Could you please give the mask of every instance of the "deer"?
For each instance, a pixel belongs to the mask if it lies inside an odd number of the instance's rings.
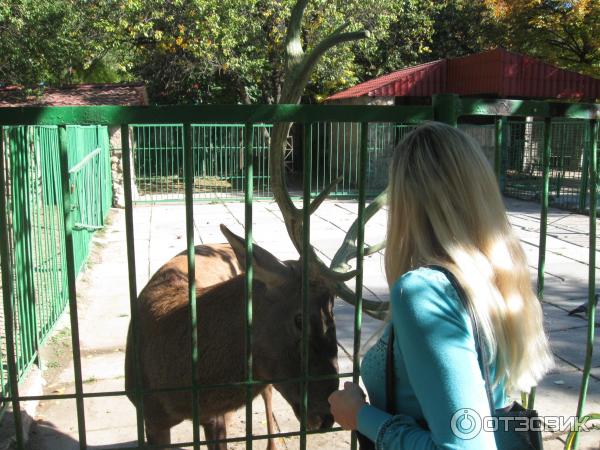
[[[236,257],[232,247],[227,243],[219,243],[194,246],[196,274],[195,279],[197,289],[205,289],[243,274],[244,272]],[[176,271],[187,277],[188,269],[187,251],[182,251],[161,267],[155,274],[159,277],[171,270]],[[261,393],[265,408],[268,435],[274,435],[276,431],[275,422],[272,405],[272,385],[267,385]],[[275,438],[268,438],[267,450],[277,450]]]
[[[302,265],[300,261],[281,261],[256,244],[253,251],[254,280],[253,285],[254,332],[253,337],[253,380],[266,382],[252,387],[253,398],[267,391],[263,396],[270,403],[268,385],[272,384],[290,405],[298,419],[301,415],[301,383],[280,381],[301,376],[301,341],[303,324],[308,325],[310,375],[325,376],[321,381],[308,381],[307,429],[326,429],[334,425],[327,399],[338,387],[337,342],[333,310],[333,294],[328,283],[314,274],[310,275],[309,318],[302,317]],[[131,322],[128,333],[125,360],[125,387],[132,404],[143,407],[147,442],[152,445],[170,444],[170,428],[192,416],[191,392],[155,391],[173,388],[188,388],[192,385],[190,311],[187,269],[180,254],[159,269],[140,292],[136,306],[138,333],[137,350],[141,375],[141,389],[150,392],[143,395],[142,405],[137,404],[134,343],[135,335]],[[222,224],[221,229],[230,245],[196,246],[196,262],[208,268],[205,279],[202,271],[196,295],[198,318],[198,382],[205,385],[243,382],[246,378],[244,319],[246,314],[244,300],[245,274],[237,272],[237,265],[245,271],[245,241]],[[226,439],[227,420],[230,413],[246,404],[246,386],[240,385],[234,387],[199,389],[199,421],[209,442]],[[227,450],[224,442],[213,442],[208,445],[211,450]]]
[[[281,261],[257,245],[254,249],[254,284],[255,328],[253,377],[258,380],[275,380],[299,374],[299,331],[304,325],[299,311],[302,274],[301,261],[306,257],[312,266],[309,326],[311,374],[337,375],[337,349],[332,307],[334,294],[354,306],[357,298],[345,283],[356,276],[348,262],[358,256],[357,239],[358,221],[351,226],[329,267],[319,259],[311,246],[303,255],[304,211],[294,205],[286,188],[283,152],[292,123],[279,121],[273,125],[270,137],[269,168],[274,199],[281,211],[290,239],[302,257],[300,261]],[[187,270],[181,261],[168,263],[152,277],[138,297],[139,346],[142,388],[153,392],[144,394],[143,410],[148,442],[157,445],[170,443],[170,427],[191,416],[191,401],[187,393],[154,391],[166,387],[189,386],[191,382],[191,332],[187,294]],[[229,265],[229,271],[215,273],[214,285],[209,277],[200,279],[197,294],[199,346],[199,380],[202,384],[217,380],[222,383],[245,379],[243,341],[233,323],[243,324],[243,304],[240,300],[244,287],[244,276],[238,273],[223,247],[197,246],[195,260],[215,265],[219,258],[211,260],[211,253],[221,254],[220,264]],[[292,10],[285,42],[285,74],[277,104],[294,104],[298,102],[314,68],[324,54],[337,45],[368,37],[369,30],[346,32],[349,23],[343,24],[305,53],[302,47],[301,21],[309,0],[297,0]],[[200,390],[200,420],[208,440],[225,439],[227,415],[245,403],[245,387],[222,390]],[[308,429],[329,428],[333,422],[327,401],[328,395],[337,388],[338,380],[308,382]],[[137,400],[131,393],[135,387],[133,340],[131,323],[127,340],[125,379],[130,400],[135,404]],[[272,383],[300,417],[300,390],[288,383]],[[223,233],[243,271],[246,267],[243,240],[222,226]],[[380,320],[386,316],[387,306],[363,298],[363,312]],[[364,222],[368,221],[386,202],[385,190],[364,210]],[[309,214],[313,214],[341,179],[336,179],[308,205]],[[269,388],[253,386],[253,395],[263,394],[266,403],[270,403]],[[364,248],[365,256],[381,251],[385,242]],[[222,354],[229,354],[231,366],[212,364]],[[226,444],[209,444],[210,449],[226,450]],[[277,349],[264,346],[265,341],[277,341]],[[231,325],[226,331],[220,325]]]

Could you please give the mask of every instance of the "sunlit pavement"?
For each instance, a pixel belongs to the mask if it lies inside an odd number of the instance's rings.
[[[576,410],[585,352],[586,319],[580,315],[570,316],[566,313],[587,300],[589,217],[552,209],[549,217],[544,298],[545,325],[557,360],[557,368],[538,386],[535,406],[541,416],[573,416]],[[130,309],[123,210],[112,210],[110,225],[95,238],[96,244],[87,269],[78,282],[78,296],[83,392],[105,392],[123,390],[123,369],[124,349]],[[174,255],[185,249],[185,208],[181,205],[139,206],[134,209],[135,249],[138,293],[153,272]],[[90,449],[108,448],[135,444],[137,438],[135,410],[125,397],[92,397],[85,401],[86,437]],[[50,400],[39,404],[31,437],[31,449],[79,449],[76,409],[74,400]],[[324,203],[311,218],[311,242],[324,261],[329,262],[357,214],[357,202],[331,200]],[[49,378],[44,389],[45,394],[74,392],[73,369],[65,331],[68,321],[66,316],[59,324],[42,353],[42,360]],[[218,225],[223,223],[239,234],[243,233],[244,205],[240,203],[194,205],[195,244],[225,242]],[[298,255],[288,237],[277,206],[272,202],[256,202],[253,207],[254,241],[282,259],[296,259]],[[536,283],[539,245],[539,205],[506,199],[511,222],[522,242],[530,263],[532,280]],[[354,308],[338,299],[335,309],[341,372],[353,371]],[[363,297],[387,302],[388,294],[381,253],[365,258]],[[308,449],[349,449],[350,435],[346,431],[308,437]],[[297,431],[300,425],[287,404],[277,393],[273,399],[278,428],[281,432]],[[600,412],[600,356],[596,350],[585,412]],[[376,244],[385,237],[386,217],[384,210],[369,221],[366,231],[366,244]],[[258,396],[253,405],[253,429],[256,435],[267,433],[262,399]],[[580,450],[600,449],[600,430],[581,433]],[[236,415],[229,429],[229,437],[245,436],[245,412],[242,408]],[[191,438],[191,421],[173,428],[173,442],[189,442]],[[362,343],[381,328],[381,322],[363,316]],[[563,449],[565,433],[545,434],[545,450]],[[280,449],[299,449],[298,437],[278,439]],[[257,441],[253,448],[266,448],[266,441]],[[244,443],[229,444],[232,449],[246,448]]]

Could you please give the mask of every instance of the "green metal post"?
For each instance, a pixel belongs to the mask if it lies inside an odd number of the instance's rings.
[[[366,121],[360,124],[360,149],[358,163],[358,210],[357,257],[356,296],[354,324],[353,367],[353,382],[358,384],[360,373],[360,349],[361,341],[363,286],[364,246],[364,217],[365,203],[366,177],[368,134],[369,125]],[[356,438],[356,433],[352,433],[351,450],[356,450],[357,443]]]
[[[129,142],[129,126],[125,124],[121,126],[121,144],[123,167],[124,199],[125,201],[125,217],[129,286],[130,312],[131,316],[129,333],[133,333],[132,340],[132,348],[134,356],[135,385],[134,392],[136,400],[136,409],[137,431],[138,446],[141,447],[145,444],[144,434],[142,378],[139,348],[139,332],[137,298],[137,288],[135,254],[135,244],[133,222],[131,178],[131,156]]]
[[[552,139],[551,126],[552,122],[550,118],[546,118],[544,128],[544,137],[542,163],[543,167],[542,188],[541,204],[540,233],[538,264],[538,269],[537,290],[538,298],[542,301],[544,293],[544,272],[546,245],[547,221],[549,202],[548,198],[549,194],[550,162]]]
[[[23,432],[19,397],[17,368],[14,335],[14,324],[12,271],[9,246],[9,229],[6,214],[8,213],[6,201],[6,195],[5,158],[4,127],[0,126],[0,240],[0,251],[2,279],[2,289],[6,344],[8,370],[9,388],[12,399],[12,403],[16,437],[17,448],[20,450],[24,448]]]
[[[77,304],[75,260],[73,238],[73,228],[71,196],[69,178],[68,144],[66,127],[62,125],[58,127],[58,133],[60,153],[60,168],[62,192],[66,256],[66,263],[69,299],[69,304],[74,371],[78,427],[79,443],[82,450],[87,449],[85,422],[85,416],[82,383],[81,360],[79,345],[79,334]]]
[[[432,103],[434,115],[434,120],[456,127],[460,108],[460,97],[455,94],[437,94],[432,97]]]
[[[246,371],[247,376],[246,419],[246,449],[252,450],[253,443],[252,439],[253,429],[252,431],[253,368],[252,341],[253,321],[253,248],[252,244],[253,190],[253,127],[252,123],[246,123],[244,130],[244,166],[245,188],[245,242],[246,264],[245,289],[246,319],[245,327],[246,337]]]
[[[551,118],[546,118],[544,126],[544,137],[543,158],[542,160],[543,168],[541,204],[540,229],[538,263],[537,294],[539,301],[542,301],[544,296],[544,283],[545,263],[546,249],[549,195],[550,161],[552,139],[552,123]],[[528,396],[527,403],[527,407],[533,409],[535,398],[536,388],[532,387]]]
[[[184,127],[184,168],[185,190],[186,225],[187,245],[188,271],[188,295],[190,306],[191,334],[192,384],[192,410],[194,450],[199,450],[200,433],[199,412],[198,371],[198,323],[196,297],[194,232],[193,205],[193,196],[194,178],[193,174],[194,164],[194,157],[192,145],[192,138],[191,125],[185,122]]]
[[[588,299],[588,320],[586,350],[586,355],[577,409],[577,418],[581,420],[586,400],[591,368],[594,344],[596,309],[596,288],[595,284],[596,258],[596,229],[598,180],[597,167],[597,147],[599,135],[599,119],[590,121],[589,162],[590,199],[589,228]],[[573,443],[573,449],[576,450],[579,442],[579,433],[576,432]]]
[[[308,388],[307,377],[309,373],[309,354],[308,341],[310,322],[309,299],[310,291],[310,267],[308,258],[310,247],[310,211],[312,167],[312,123],[306,123],[304,127],[303,150],[303,223],[302,227],[303,237],[303,249],[302,254],[306,256],[302,258],[302,343],[301,347],[302,357],[302,382],[300,444],[300,450],[306,450],[307,438],[307,422]]]
[[[589,153],[587,150],[591,144],[591,131],[589,126],[584,126],[584,146],[581,176],[579,195],[578,211],[581,213],[585,213],[586,207],[587,196],[589,177]]]
[[[494,169],[498,183],[502,191],[503,185],[502,160],[505,153],[506,147],[506,143],[505,134],[507,121],[506,117],[497,117],[495,120],[495,144],[494,165]]]

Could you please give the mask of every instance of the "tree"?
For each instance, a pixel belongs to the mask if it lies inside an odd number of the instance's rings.
[[[356,75],[362,81],[373,78],[413,65],[421,63],[428,58],[431,51],[430,47],[434,31],[434,21],[433,16],[438,7],[436,1],[430,0],[403,0],[387,6],[386,13],[381,15],[385,20],[369,40],[361,41],[355,44],[353,48],[357,65]]]
[[[494,15],[492,9],[483,2],[475,2],[468,0],[446,0],[438,2],[432,14],[434,32],[432,37],[430,60],[457,57],[480,52],[497,47],[502,41],[502,36],[504,28]]]
[[[285,36],[294,2],[290,0],[181,0],[171,2],[132,0],[122,6],[122,24],[136,52],[133,72],[148,83],[151,96],[165,102],[217,102],[274,103],[280,98],[284,72]],[[377,75],[417,61],[423,50],[421,44],[422,37],[431,33],[431,26],[428,22],[426,5],[432,5],[434,0],[357,0],[337,1],[317,0],[306,6],[305,19],[301,28],[301,40],[308,50],[343,23],[348,22],[348,29],[368,29],[374,38],[359,44],[348,44],[335,48],[320,61],[307,85],[304,100],[313,102],[334,91],[351,86],[369,76]],[[412,31],[402,34],[407,29]]]
[[[115,81],[126,78],[127,69],[123,64],[123,58],[117,57],[112,32],[105,26],[113,20],[113,1],[57,0],[48,1],[26,0],[0,1],[0,82],[11,84],[21,84],[26,86],[51,85],[92,81]]]
[[[506,46],[510,49],[533,56],[555,64],[558,66],[594,76],[600,76],[600,2],[596,0],[485,0],[492,9],[495,15],[508,28]]]

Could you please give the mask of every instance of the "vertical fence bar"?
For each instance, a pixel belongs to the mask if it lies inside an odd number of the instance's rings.
[[[538,261],[537,294],[539,300],[542,301],[544,296],[544,282],[547,230],[549,199],[550,160],[552,140],[552,122],[551,118],[545,118],[544,125],[544,135],[542,164],[543,164],[542,190],[541,201],[540,233]],[[526,402],[526,406],[532,409],[535,401],[536,389],[534,385],[530,391]]]
[[[123,167],[124,199],[125,203],[125,219],[129,284],[130,310],[131,317],[129,333],[133,334],[131,343],[131,347],[134,357],[135,385],[134,390],[134,395],[136,399],[136,414],[138,447],[142,447],[144,443],[143,400],[141,368],[139,354],[139,333],[137,299],[137,287],[135,257],[133,218],[132,205],[132,192],[131,155],[129,141],[129,127],[126,123],[121,126],[121,144]]]
[[[246,259],[245,292],[246,318],[245,327],[246,373],[247,377],[246,396],[246,449],[251,450],[253,445],[252,436],[252,430],[253,368],[252,341],[253,321],[253,297],[252,293],[253,285],[253,253],[252,238],[253,198],[253,127],[252,123],[246,123],[244,130],[244,166],[245,188],[245,249]]]
[[[353,363],[353,382],[358,384],[360,373],[360,346],[361,342],[363,287],[364,243],[364,218],[366,187],[366,168],[369,124],[363,121],[360,125],[360,149],[358,161],[358,210],[357,257],[356,296],[354,324]],[[352,432],[351,450],[356,450],[356,433]]]
[[[538,262],[538,267],[537,290],[538,298],[542,301],[544,293],[544,273],[546,244],[547,222],[549,199],[550,157],[551,153],[552,137],[551,126],[552,122],[550,118],[546,118],[544,125],[544,136],[542,162],[543,167],[541,205],[540,230],[540,236]]]
[[[590,208],[589,217],[589,242],[588,305],[588,320],[586,350],[586,356],[577,409],[577,416],[578,420],[582,420],[582,415],[586,400],[589,383],[593,352],[595,329],[596,305],[595,267],[596,261],[596,229],[598,180],[597,173],[597,157],[599,130],[599,120],[590,120],[589,163]],[[576,450],[579,442],[579,435],[577,426],[574,438],[572,448]]]
[[[193,208],[194,170],[194,158],[192,140],[192,133],[191,124],[185,122],[184,126],[184,169],[185,191],[186,225],[188,269],[188,295],[190,306],[191,336],[192,390],[192,412],[194,449],[198,450],[200,438],[198,376],[198,323],[196,297],[195,264],[194,231]]]
[[[19,376],[24,373],[36,350],[35,345],[32,341],[34,332],[31,327],[32,323],[32,309],[34,302],[34,293],[32,275],[31,230],[30,208],[28,206],[29,172],[29,164],[27,160],[28,147],[27,136],[27,127],[17,126],[11,128],[10,137],[11,190],[12,201],[13,252],[12,254],[15,272],[21,275],[15,278],[15,302],[17,306],[19,349],[17,353],[17,361]]]
[[[85,416],[82,385],[81,359],[79,345],[78,313],[77,308],[75,262],[73,235],[73,229],[72,210],[69,175],[68,143],[67,130],[65,126],[62,125],[58,127],[58,135],[60,154],[60,173],[61,177],[64,223],[67,275],[69,298],[69,304],[74,372],[79,443],[81,449],[87,449],[85,422]]]
[[[591,131],[589,126],[585,126],[583,129],[584,133],[583,144],[584,142],[584,149],[582,157],[581,177],[580,182],[579,191],[578,212],[584,213],[586,209],[587,194],[589,178],[589,152],[586,150],[589,148],[591,136]]]
[[[498,183],[502,190],[502,159],[504,152],[505,146],[505,142],[504,135],[506,127],[506,117],[497,117],[495,120],[495,141],[494,164],[494,169]]]
[[[24,448],[23,434],[18,387],[18,380],[15,345],[14,338],[14,324],[12,272],[9,245],[9,229],[6,215],[8,212],[6,198],[6,193],[5,158],[4,127],[0,126],[0,239],[0,249],[3,304],[5,327],[8,372],[9,386],[12,402],[17,448],[20,450]]]
[[[308,391],[308,387],[307,378],[309,370],[309,354],[308,341],[310,322],[309,299],[309,294],[310,270],[308,257],[310,249],[310,210],[312,166],[312,123],[305,123],[304,128],[303,151],[303,221],[302,230],[303,234],[302,283],[302,343],[301,347],[302,359],[301,419],[300,440],[300,450],[305,450],[306,446]]]

